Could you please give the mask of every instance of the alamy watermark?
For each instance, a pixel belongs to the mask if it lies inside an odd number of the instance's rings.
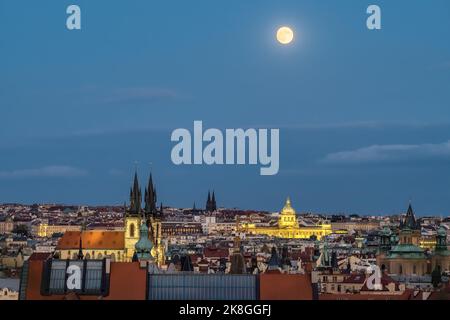
[[[221,130],[214,128],[207,129],[203,133],[203,125],[202,121],[194,121],[193,135],[188,129],[180,128],[173,131],[171,137],[171,142],[178,142],[173,148],[171,154],[171,160],[176,165],[199,165],[203,164],[210,165],[242,165],[246,164],[253,165],[261,164],[260,175],[276,175],[279,170],[279,129],[226,129],[224,134]]]
[[[369,276],[366,283],[369,290],[381,290],[383,289],[381,281],[382,275],[380,268],[376,265],[370,265],[366,270],[367,274],[369,274]]]
[[[66,12],[68,16],[66,20],[66,26],[68,30],[81,30],[81,9],[79,5],[72,4],[67,7]],[[372,4],[367,7],[366,12],[369,16],[366,21],[367,29],[372,30],[381,30],[381,9],[379,5]]]

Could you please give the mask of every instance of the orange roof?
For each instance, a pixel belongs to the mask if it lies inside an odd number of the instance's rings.
[[[109,295],[104,300],[146,300],[146,295],[147,285],[146,278],[147,280],[146,268],[140,268],[139,263],[135,262],[130,263],[124,262],[115,262],[111,264],[111,269],[110,288]]]
[[[87,230],[89,231],[68,231],[64,233],[63,237],[61,237],[56,248],[56,249],[60,250],[69,249],[79,249],[80,234],[82,241],[82,249],[124,249],[125,246],[124,241],[124,232],[122,231]]]
[[[313,300],[313,292],[310,279],[308,275],[298,274],[264,273],[260,275],[260,300]]]

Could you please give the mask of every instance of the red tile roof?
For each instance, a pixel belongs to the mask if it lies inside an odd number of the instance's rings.
[[[79,232],[80,231],[69,231],[65,232],[63,236],[59,241],[56,249],[60,250],[69,249],[78,249],[79,247],[80,236],[81,236],[83,249],[117,249],[119,250],[125,248],[124,237],[124,231],[113,231],[91,230]]]
[[[313,296],[313,292],[310,279],[308,275],[292,274],[283,274],[265,273],[260,275],[260,300],[312,300]]]

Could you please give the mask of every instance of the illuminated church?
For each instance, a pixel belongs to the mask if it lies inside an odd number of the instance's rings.
[[[331,223],[323,222],[315,224],[303,225],[299,225],[295,211],[292,207],[289,197],[286,201],[285,205],[279,214],[277,226],[259,226],[250,223],[242,224],[242,231],[243,231],[249,234],[262,234],[282,238],[310,239],[311,237],[315,237],[319,240],[323,237],[332,233]]]
[[[113,261],[127,262],[135,260],[139,260],[139,250],[142,250],[142,243],[151,242],[151,256],[148,257],[159,265],[164,264],[165,257],[164,246],[161,240],[161,226],[162,206],[158,209],[156,205],[157,197],[151,174],[146,188],[144,194],[144,208],[142,208],[142,195],[138,180],[137,173],[135,173],[133,184],[130,191],[130,207],[125,206],[124,231],[96,230],[67,231],[59,241],[55,253],[62,259],[78,259],[82,258],[91,259],[101,259],[109,257]],[[143,236],[149,239],[140,239]]]

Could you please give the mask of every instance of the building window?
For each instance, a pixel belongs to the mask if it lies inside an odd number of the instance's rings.
[[[102,266],[102,262],[98,261],[88,261],[87,263],[86,272],[85,291],[88,292],[96,292],[100,291],[101,287],[101,282],[103,273]]]
[[[54,261],[51,265],[49,291],[54,294],[60,294],[64,293],[66,277],[66,262],[64,261]]]
[[[132,222],[132,224],[130,224],[130,237],[135,237],[135,226]]]

